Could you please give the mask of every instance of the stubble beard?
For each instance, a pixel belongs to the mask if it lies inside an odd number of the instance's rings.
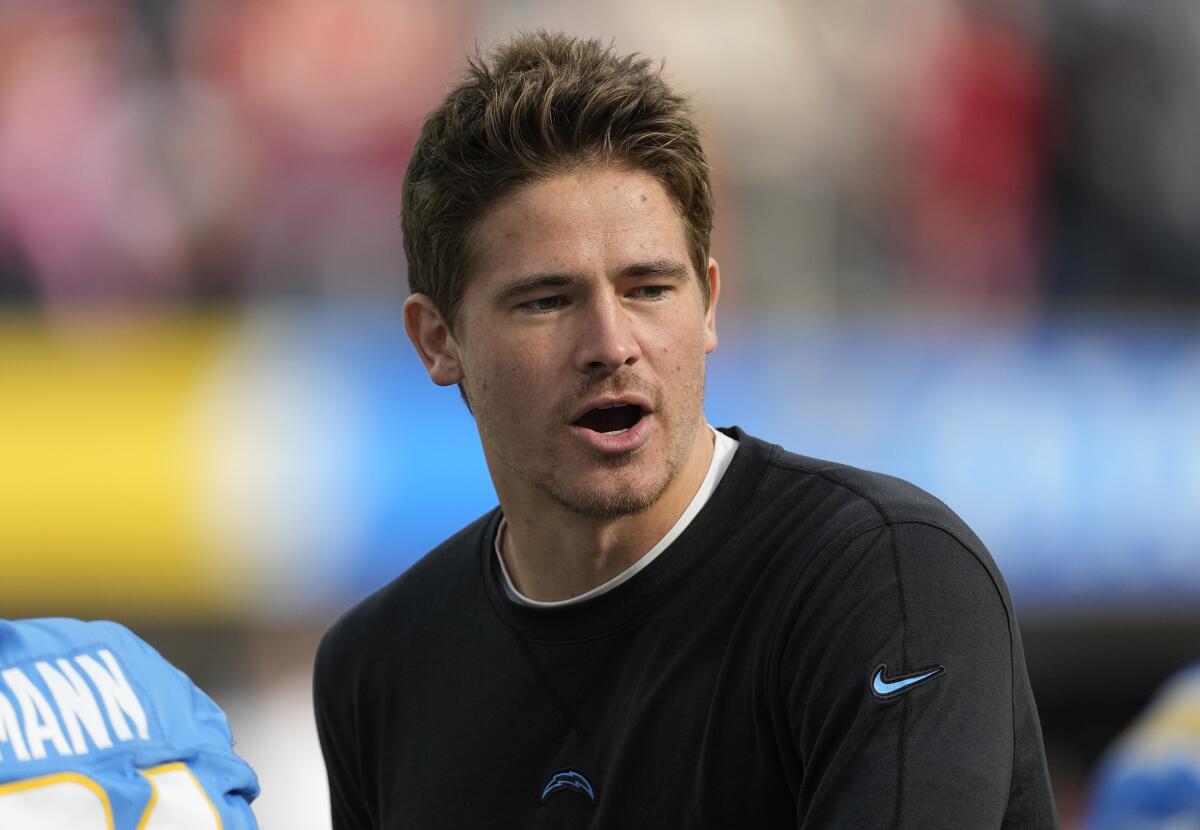
[[[602,493],[593,489],[552,479],[537,481],[539,488],[567,511],[588,519],[609,520],[642,513],[656,503],[677,476],[682,465],[682,452],[673,452],[668,455],[666,467],[662,476],[639,489],[632,486],[617,488],[615,492]],[[619,470],[636,464],[639,453],[632,453],[627,456],[602,461],[603,466],[614,469],[614,477],[619,477]]]

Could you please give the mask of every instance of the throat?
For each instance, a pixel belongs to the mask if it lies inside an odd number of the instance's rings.
[[[635,565],[653,545],[653,540],[610,527],[596,534],[581,535],[577,526],[568,538],[556,537],[551,528],[539,523],[537,527],[527,527],[525,533],[520,533],[506,518],[497,540],[496,551],[514,588],[521,598],[538,603],[553,603],[573,600],[614,579]],[[573,555],[566,557],[548,552],[571,550]]]

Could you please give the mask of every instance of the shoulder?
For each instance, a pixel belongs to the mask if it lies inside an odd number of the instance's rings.
[[[1155,695],[1150,704],[1107,751],[1096,768],[1089,798],[1089,826],[1101,828],[1165,826],[1174,822],[1187,827],[1189,817],[1200,815],[1200,755],[1195,750],[1200,744],[1200,661],[1173,675]]]
[[[325,634],[318,648],[315,681],[319,690],[328,677],[356,673],[356,667],[372,662],[386,642],[388,649],[393,649],[410,635],[435,626],[447,618],[449,609],[455,608],[465,593],[480,590],[480,547],[498,518],[498,508],[479,518],[426,554],[397,578],[367,597],[341,616]]]
[[[858,528],[862,529],[899,523],[927,524],[955,537],[967,548],[982,548],[980,541],[960,517],[942,501],[913,483],[897,477],[844,464],[798,454],[733,428],[726,431],[739,441],[739,453],[744,453],[764,471],[758,482],[755,501],[757,509],[805,520],[811,530],[815,519],[828,528]]]
[[[122,624],[106,620],[89,621],[72,618],[32,618],[17,620],[0,620],[0,664],[59,657],[82,652],[107,653],[132,666],[154,669],[165,667],[173,671],[173,667],[147,643]]]
[[[773,539],[774,561],[787,588],[780,595],[780,622],[785,632],[804,632],[790,647],[803,646],[819,630],[829,637],[850,636],[847,656],[865,648],[864,660],[877,659],[890,665],[908,662],[908,658],[879,659],[878,646],[898,636],[915,655],[923,643],[929,644],[931,660],[947,651],[946,642],[962,640],[961,647],[968,650],[983,641],[996,646],[998,662],[1007,664],[1009,647],[1017,634],[1012,602],[1002,576],[986,546],[949,506],[917,485],[896,477],[772,448],[755,503],[760,515],[747,518]]]
[[[992,557],[981,540],[956,513],[941,500],[912,483],[896,477],[847,465],[797,454],[740,433],[739,440],[753,454],[764,459],[765,473],[743,523],[768,533],[790,552],[785,558],[813,579],[802,579],[796,584],[811,587],[821,583],[840,594],[846,579],[868,590],[862,579],[881,580],[902,589],[907,582],[934,582],[950,588],[969,582],[976,590],[989,592],[1004,606],[1010,605],[1005,585]]]
[[[941,500],[913,483],[897,477],[844,464],[805,456],[779,448],[770,461],[771,470],[778,479],[791,479],[796,486],[806,486],[833,500],[839,508],[847,509],[867,520],[874,518],[883,523],[906,522],[923,522],[939,527],[953,534],[960,533],[973,535],[964,522]]]
[[[64,751],[66,745],[54,744],[62,757],[79,756],[79,764],[90,764],[94,758],[135,752],[141,762],[175,761],[183,752],[194,756],[201,752],[231,759],[234,777],[244,781],[247,791],[257,788],[251,772],[232,753],[230,732],[224,713],[190,678],[124,625],[110,621],[89,621],[67,618],[41,618],[0,622],[0,699],[7,694],[22,707],[36,706],[43,715],[59,713],[66,723],[70,711],[82,705],[98,713],[98,701],[104,701],[107,719],[93,719],[89,727],[93,745],[84,744],[79,734],[72,733],[74,752]]]

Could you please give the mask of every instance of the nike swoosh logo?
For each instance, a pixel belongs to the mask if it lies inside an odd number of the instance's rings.
[[[877,669],[871,682],[872,691],[879,698],[891,698],[903,692],[944,672],[945,666],[937,666],[906,675],[889,679],[884,676],[887,664],[882,664]]]

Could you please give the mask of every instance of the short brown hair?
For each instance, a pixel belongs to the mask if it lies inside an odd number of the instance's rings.
[[[428,295],[446,322],[453,327],[472,264],[472,229],[490,205],[524,185],[582,164],[620,164],[645,171],[661,181],[679,212],[707,307],[709,299],[706,278],[713,210],[708,168],[688,100],[672,91],[662,78],[662,67],[637,54],[623,56],[596,40],[583,40],[564,34],[539,31],[519,34],[495,49],[487,60],[478,52],[468,57],[466,77],[427,118],[409,163],[403,190],[402,225],[411,291]]]

